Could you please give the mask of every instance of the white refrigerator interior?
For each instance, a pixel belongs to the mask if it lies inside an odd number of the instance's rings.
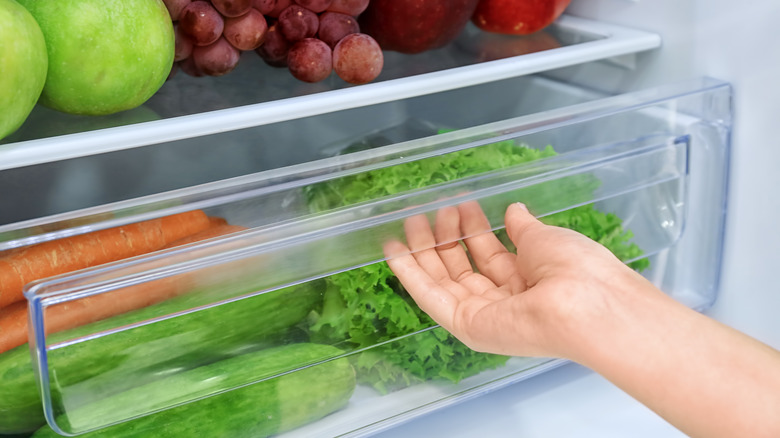
[[[198,212],[245,228],[230,235],[157,252],[32,283],[23,291],[29,303],[30,347],[0,356],[0,368],[16,362],[18,406],[0,400],[0,411],[18,417],[4,432],[29,432],[47,422],[56,432],[76,434],[162,415],[290,380],[300,386],[348,383],[332,396],[341,409],[290,428],[283,437],[546,437],[550,436],[679,437],[681,433],[604,379],[579,365],[545,358],[476,357],[480,373],[446,369],[421,378],[404,368],[418,352],[434,344],[457,348],[447,334],[403,303],[418,324],[408,329],[396,313],[357,335],[343,328],[335,310],[370,313],[383,304],[352,304],[343,290],[389,291],[394,300],[408,299],[390,274],[375,273],[385,260],[384,242],[402,238],[405,219],[468,201],[478,201],[489,220],[487,231],[501,233],[506,206],[520,198],[539,216],[549,221],[581,210],[616,223],[618,256],[678,300],[780,349],[780,299],[775,272],[780,262],[780,234],[773,229],[780,206],[776,115],[780,113],[780,39],[776,31],[780,3],[758,0],[747,6],[724,0],[573,0],[567,13],[552,28],[558,47],[483,63],[475,57],[475,28],[467,28],[453,47],[413,59],[389,52],[381,81],[355,87],[331,79],[320,84],[301,84],[282,69],[264,70],[259,57],[243,57],[240,67],[223,79],[176,76],[143,107],[97,123],[38,107],[19,132],[0,143],[0,183],[7,209],[0,209],[0,251],[181,213]],[[57,333],[55,310],[97,299],[118,301],[148,289],[176,294],[145,308]],[[218,367],[305,345],[324,343],[297,359],[261,361],[231,375]],[[419,168],[428,169],[388,185],[360,183]],[[477,165],[479,153],[500,154],[507,162]],[[297,407],[303,396],[294,391],[272,399]],[[197,384],[174,385],[178,379],[199,379]],[[362,272],[361,282],[338,283]],[[357,386],[353,366],[363,368]],[[372,290],[381,275],[391,278]],[[149,389],[156,397],[136,397]],[[431,180],[415,185],[421,175]]]
[[[776,31],[776,21],[780,16],[780,4],[770,0],[741,3],[719,0],[650,1],[598,0],[574,0],[569,10],[571,14],[656,32],[663,37],[662,48],[642,56],[636,69],[618,77],[599,78],[597,74],[574,69],[568,77],[598,84],[605,89],[628,89],[698,75],[707,75],[729,82],[734,88],[734,118],[724,254],[720,286],[715,304],[705,313],[776,348],[780,348],[780,286],[775,271],[780,262],[780,233],[776,229],[774,216],[780,211],[780,174],[774,168],[780,160],[780,141],[776,135],[777,117],[780,111],[780,39]],[[599,376],[574,364],[563,367],[484,396],[421,418],[378,435],[383,438],[417,436],[472,437],[476,436],[505,437],[593,436],[606,437],[679,437],[683,434]]]

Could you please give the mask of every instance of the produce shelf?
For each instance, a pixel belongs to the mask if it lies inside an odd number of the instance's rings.
[[[140,147],[258,126],[466,87],[588,62],[625,56],[659,47],[662,41],[657,34],[564,15],[544,33],[511,45],[510,50],[528,53],[506,57],[507,53],[487,54],[479,44],[486,41],[494,47],[501,36],[486,34],[469,25],[454,43],[445,48],[418,55],[403,55],[386,51],[385,70],[374,83],[352,87],[333,75],[321,84],[305,84],[293,79],[286,70],[267,67],[255,53],[246,52],[236,70],[221,78],[193,78],[179,72],[148,102],[135,110],[104,117],[81,117],[62,114],[38,106],[19,131],[0,142],[0,170],[4,170]]]

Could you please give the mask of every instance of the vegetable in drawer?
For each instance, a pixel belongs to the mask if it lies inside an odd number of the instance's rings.
[[[295,428],[323,417],[345,406],[355,389],[355,372],[346,357],[325,362],[156,413],[82,435],[86,437],[266,437]],[[181,403],[222,390],[231,388],[337,356],[342,352],[335,347],[306,343],[301,343],[267,349],[234,357],[180,373],[150,384],[134,388],[60,416],[56,422],[68,429],[82,430],[106,421],[119,420],[167,407],[176,402]],[[58,436],[48,425],[32,435],[37,438]]]
[[[102,294],[78,300],[62,305],[46,308],[46,333],[52,333],[73,328],[161,302],[186,292],[192,287],[188,278],[172,277],[146,283],[123,289],[120,294]],[[26,343],[28,339],[28,305],[26,299],[0,309],[0,354]],[[208,228],[177,240],[167,245],[163,249],[175,247],[243,230],[243,227],[228,224],[222,219],[212,217]]]
[[[288,288],[261,294],[175,317],[60,348],[48,351],[49,366],[52,371],[52,390],[55,404],[64,404],[70,408],[159,379],[167,373],[195,367],[227,357],[258,344],[278,343],[278,334],[299,322],[321,302],[321,292],[315,288]],[[0,355],[0,433],[19,433],[35,430],[43,424],[44,420],[28,348],[21,346]],[[205,300],[229,291],[213,290],[198,290],[149,307],[50,336],[49,343],[59,342],[200,306]]]
[[[203,211],[195,210],[160,218],[92,232],[33,245],[0,253],[0,308],[24,300],[23,289],[26,284],[44,278],[144,254],[153,251],[158,250],[177,240],[209,228],[211,223],[209,218]]]
[[[321,342],[344,342],[352,348],[368,350],[356,356],[355,363],[359,382],[371,385],[383,394],[421,381],[432,379],[456,382],[485,370],[503,366],[508,357],[474,352],[439,327],[423,312],[416,305],[386,264],[382,262],[329,276],[325,280],[326,288],[322,313],[313,313],[309,320],[312,339]],[[304,191],[312,211],[319,212],[488,173],[557,155],[551,146],[538,150],[509,140],[355,174],[306,187]],[[605,245],[623,260],[633,260],[643,255],[641,249],[631,242],[631,233],[623,229],[620,217],[595,210],[594,205],[584,205],[545,217],[544,222],[573,229]],[[600,181],[590,174],[578,174],[548,181],[501,195],[502,208],[519,200],[543,205],[570,206],[593,198],[593,193],[600,185]],[[641,259],[630,265],[640,271],[648,266],[648,260]],[[499,232],[499,237],[505,237],[505,233]]]

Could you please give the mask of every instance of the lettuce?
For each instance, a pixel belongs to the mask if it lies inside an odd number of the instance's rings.
[[[474,352],[441,328],[417,307],[386,264],[382,262],[332,275],[325,279],[325,290],[322,311],[310,314],[308,330],[313,341],[334,344],[362,352],[353,357],[359,381],[370,385],[384,393],[421,381],[432,379],[456,382],[487,369],[492,369],[504,364],[508,357]],[[309,186],[304,191],[311,212],[319,212],[510,167],[557,155],[551,146],[536,149],[510,141],[503,141],[479,147],[353,175]],[[616,215],[602,213],[589,204],[544,217],[543,222],[576,230],[605,245],[624,261],[641,257],[642,250],[631,242],[631,233],[623,229],[621,220]],[[600,183],[593,176],[577,175],[508,194],[514,200],[535,196],[537,202],[574,193],[591,195]],[[645,269],[649,263],[645,258],[631,263],[635,269]],[[504,233],[499,232],[499,237],[510,244]]]

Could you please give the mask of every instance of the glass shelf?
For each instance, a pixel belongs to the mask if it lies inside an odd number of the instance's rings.
[[[161,88],[159,92],[140,108],[104,117],[73,116],[37,107],[19,131],[0,142],[0,171],[20,167],[134,148],[264,125],[352,108],[356,108],[516,77],[597,60],[616,59],[661,46],[660,37],[656,34],[569,16],[562,16],[558,22],[542,33],[522,38],[506,37],[483,33],[470,26],[449,47],[416,55],[404,55],[387,51],[384,72],[374,83],[352,87],[333,75],[321,84],[306,84],[293,79],[286,70],[268,67],[253,53],[246,52],[234,73],[218,78],[194,78],[179,72]]]

